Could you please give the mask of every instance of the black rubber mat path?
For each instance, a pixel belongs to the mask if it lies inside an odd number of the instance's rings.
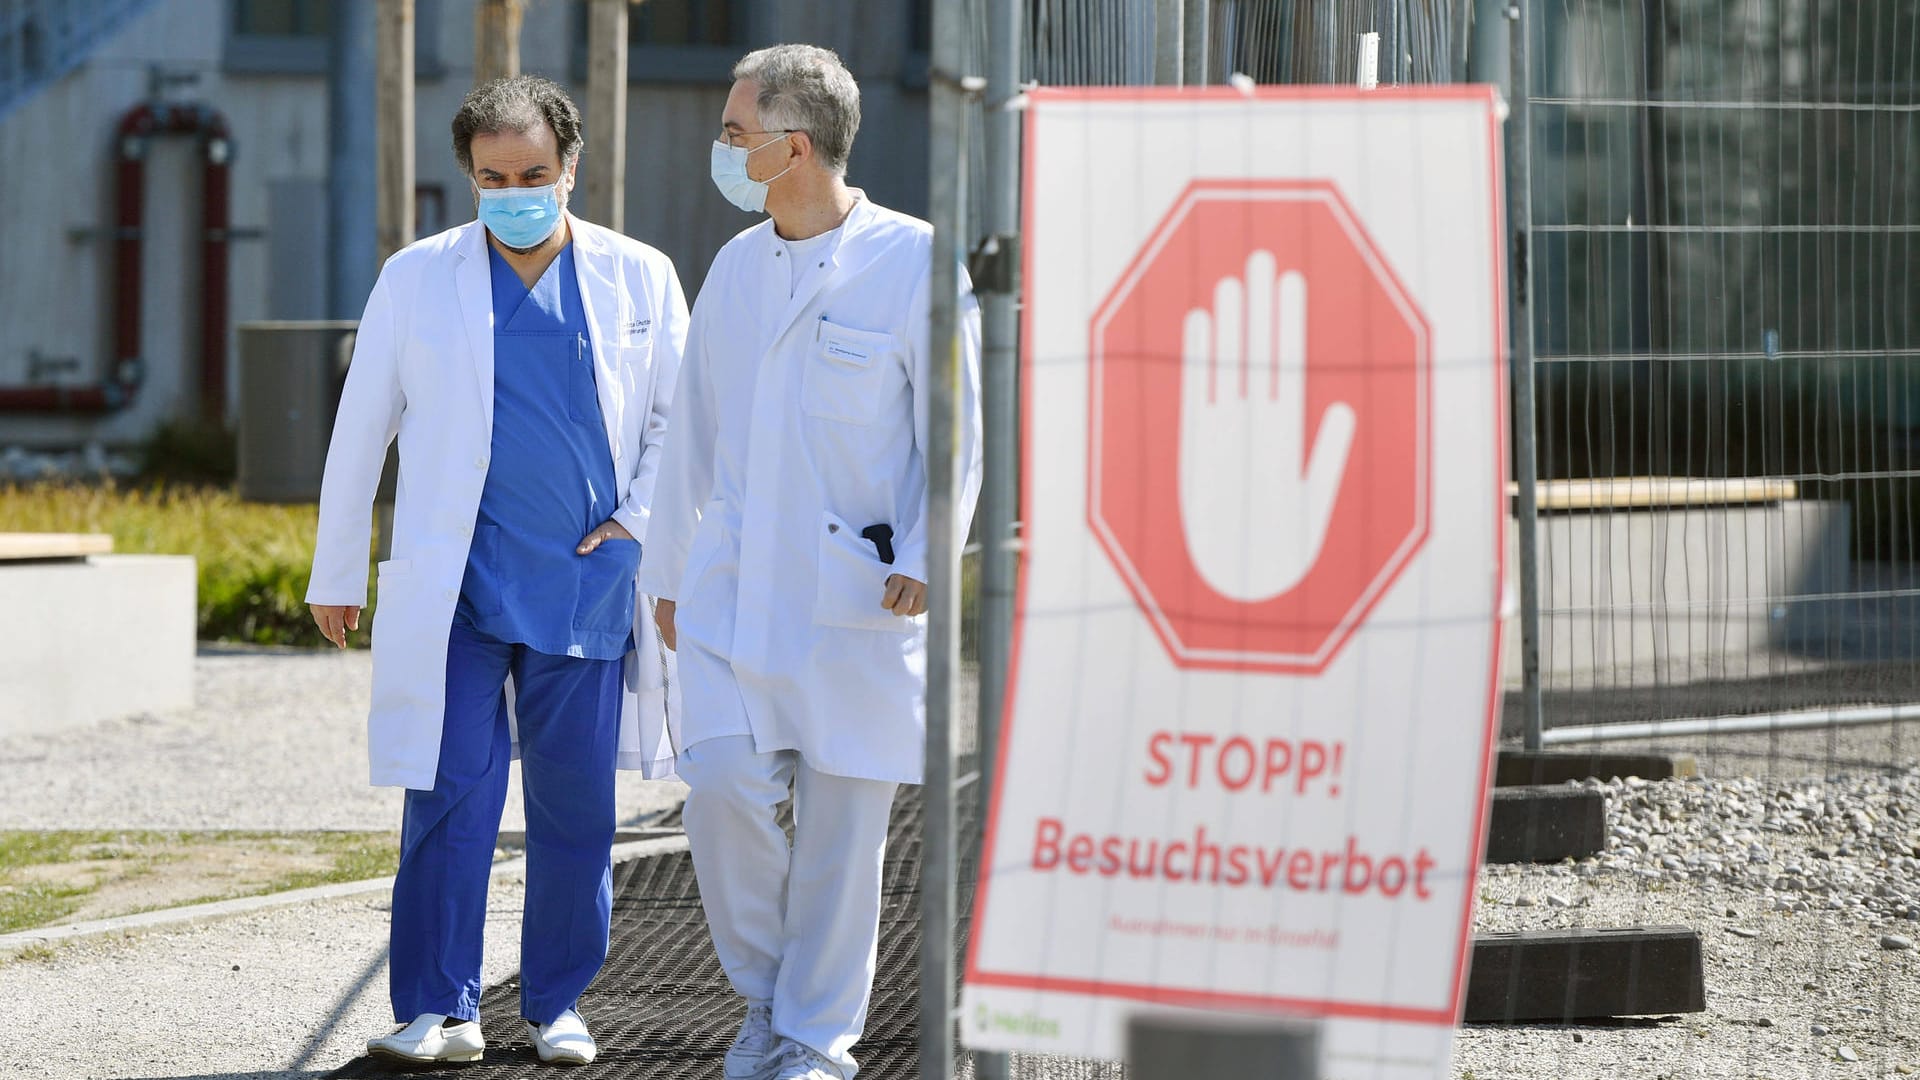
[[[363,1056],[327,1076],[340,1079],[445,1073],[475,1080],[530,1077],[720,1078],[722,1057],[744,1017],[744,1005],[725,980],[709,938],[690,855],[682,852],[628,862],[615,868],[613,916],[609,959],[578,1005],[597,1041],[600,1056],[593,1065],[561,1071],[539,1063],[518,1012],[518,983],[514,978],[484,991],[481,1013],[488,1048],[483,1063],[435,1068],[397,1068]],[[918,1076],[918,981],[921,789],[903,788],[894,808],[883,888],[878,970],[866,1036],[855,1049],[862,1079],[906,1080]],[[966,912],[968,890],[963,886],[961,911]]]

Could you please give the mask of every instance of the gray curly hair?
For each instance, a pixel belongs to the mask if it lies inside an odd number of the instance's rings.
[[[825,167],[834,174],[844,176],[860,120],[859,90],[855,81],[837,54],[822,47],[798,44],[782,44],[758,50],[742,58],[731,71],[734,81],[750,80],[758,86],[757,108],[763,129],[801,131],[809,135]]]
[[[563,168],[572,166],[583,150],[581,115],[576,105],[558,84],[539,76],[523,75],[490,80],[477,86],[466,95],[452,122],[453,151],[463,174],[472,173],[471,142],[476,135],[530,132],[543,122],[555,132]]]

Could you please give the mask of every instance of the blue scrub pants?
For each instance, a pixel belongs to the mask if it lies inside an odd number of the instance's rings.
[[[521,753],[527,836],[527,867],[521,943],[521,1014],[533,1023],[549,1024],[574,1005],[603,963],[608,949],[611,902],[610,849],[615,829],[614,776],[622,690],[620,661],[552,656],[491,638],[455,621],[448,648],[446,713],[434,790],[406,791],[399,868],[394,888],[390,944],[390,992],[396,1023],[408,1023],[424,1012],[478,1020],[487,889],[508,782],[511,742],[503,683],[511,673]]]

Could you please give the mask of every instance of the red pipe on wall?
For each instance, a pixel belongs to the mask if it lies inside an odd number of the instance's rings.
[[[80,386],[0,386],[0,412],[101,415],[120,411],[132,403],[144,382],[146,365],[140,350],[142,294],[143,210],[146,154],[152,138],[162,135],[197,135],[203,152],[203,237],[201,255],[201,401],[204,416],[217,420],[224,417],[226,398],[226,327],[228,307],[231,136],[224,117],[202,105],[146,103],[129,110],[116,126],[116,200],[112,370],[101,382]]]

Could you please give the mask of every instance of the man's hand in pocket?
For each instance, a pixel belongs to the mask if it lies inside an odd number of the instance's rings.
[[[677,651],[677,639],[675,623],[675,601],[663,599],[655,600],[654,619],[662,641],[667,649]]]
[[[927,585],[923,582],[895,573],[888,578],[881,606],[899,616],[916,616],[925,612]]]

